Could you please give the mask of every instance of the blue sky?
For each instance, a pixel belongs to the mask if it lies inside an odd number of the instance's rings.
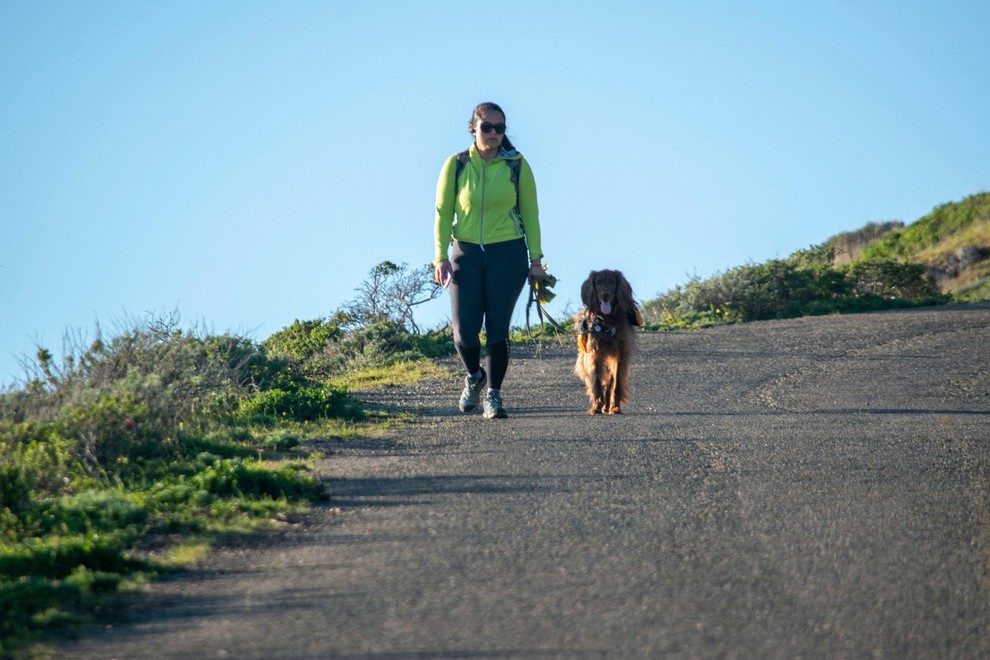
[[[293,321],[327,316],[349,300],[374,265],[385,259],[417,266],[431,261],[435,185],[443,159],[469,145],[468,118],[476,102],[494,100],[506,109],[509,133],[536,173],[546,260],[560,281],[552,313],[577,302],[580,283],[592,268],[623,269],[640,299],[744,263],[783,256],[874,220],[914,221],[936,206],[990,188],[990,51],[988,2],[514,2],[268,1],[0,0],[0,383],[22,376],[17,357],[33,355],[38,343],[57,351],[66,331],[92,336],[98,322],[108,333],[122,318],[176,309],[187,323],[248,334],[260,341]],[[419,323],[432,328],[450,317],[447,296],[421,308]]]

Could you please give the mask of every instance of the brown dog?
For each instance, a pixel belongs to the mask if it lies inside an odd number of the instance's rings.
[[[629,399],[629,379],[631,360],[635,345],[635,331],[632,327],[643,322],[633,295],[631,286],[622,273],[616,270],[592,271],[582,286],[581,293],[584,309],[575,318],[579,351],[574,371],[585,383],[590,402],[589,414],[618,414]]]

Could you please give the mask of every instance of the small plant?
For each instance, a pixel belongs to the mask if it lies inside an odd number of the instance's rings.
[[[280,431],[268,437],[263,441],[262,446],[267,449],[273,451],[284,452],[300,445],[301,440],[298,434],[286,431]]]
[[[241,414],[248,418],[261,417],[297,421],[308,421],[332,417],[355,420],[362,419],[364,415],[358,403],[352,399],[345,389],[331,386],[306,385],[287,389],[277,388],[259,392],[243,400],[241,406]]]

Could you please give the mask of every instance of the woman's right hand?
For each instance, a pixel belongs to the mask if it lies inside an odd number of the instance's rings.
[[[448,287],[452,278],[452,267],[450,261],[445,259],[435,264],[434,277],[438,285],[444,288]]]

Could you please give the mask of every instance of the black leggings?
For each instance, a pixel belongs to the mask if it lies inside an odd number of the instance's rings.
[[[527,248],[523,239],[483,246],[454,240],[451,260],[453,277],[450,287],[454,342],[468,372],[476,373],[480,365],[480,333],[483,323],[487,338],[486,363],[490,388],[499,389],[508,366],[508,336],[513,311],[525,283],[528,272]]]

